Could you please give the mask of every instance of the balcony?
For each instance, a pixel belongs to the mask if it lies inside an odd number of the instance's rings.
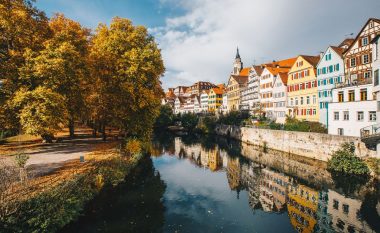
[[[361,140],[365,143],[368,148],[372,149],[376,149],[376,146],[379,142],[380,144],[380,124],[376,124],[369,126],[365,127],[360,130]]]

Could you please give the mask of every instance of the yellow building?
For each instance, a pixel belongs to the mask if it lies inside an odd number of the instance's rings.
[[[316,71],[316,67],[320,59],[320,56],[310,56],[300,55],[294,64],[291,68],[288,74],[288,82],[287,86],[288,98],[289,116],[293,116],[298,119],[302,120],[312,121],[319,122],[318,94]]]
[[[220,85],[217,86],[219,87],[213,88],[211,89],[209,93],[208,104],[208,110],[213,113],[222,105],[223,101],[223,95],[225,91],[224,83]]]
[[[238,74],[240,75],[231,75],[229,80],[228,83],[226,93],[227,91],[227,109],[229,112],[232,111],[236,111],[240,109],[241,97],[241,92],[247,88],[248,82],[248,73],[250,68],[245,68]]]
[[[314,232],[314,228],[317,222],[316,216],[317,216],[319,193],[315,190],[306,186],[302,185],[296,186],[290,186],[288,196],[287,206],[289,218],[291,223],[298,233],[299,232],[306,233],[310,233]]]

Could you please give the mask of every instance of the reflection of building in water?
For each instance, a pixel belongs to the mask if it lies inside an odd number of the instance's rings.
[[[225,150],[219,149],[220,153],[220,155],[222,159],[223,168],[227,168],[228,160],[228,155],[226,151]]]
[[[261,204],[264,211],[281,211],[285,208],[287,192],[287,188],[291,183],[291,178],[280,173],[267,169],[263,169],[262,172],[260,182],[260,197],[259,199]]]
[[[352,199],[344,196],[332,190],[329,190],[328,195],[328,212],[331,216],[332,220],[332,227],[335,231],[342,232],[373,232],[369,225],[361,218],[360,214],[360,210],[362,203],[360,200]]]
[[[219,170],[222,166],[222,161],[220,157],[219,150],[217,149],[212,149],[208,151],[208,167],[209,167],[211,171],[215,171]]]
[[[239,193],[241,189],[241,170],[239,158],[228,158],[227,169],[227,177],[230,189],[232,190],[236,190],[238,196],[237,196],[239,199]]]
[[[308,232],[313,232],[314,226],[316,225],[317,221],[318,197],[319,196],[317,191],[303,185],[291,185],[288,189],[289,194],[288,195],[288,199],[287,203],[288,213],[291,223],[295,229],[299,232],[307,233]]]
[[[259,165],[253,162],[242,163],[241,170],[242,170],[241,175],[242,184],[248,189],[248,198],[249,204],[252,209],[256,209],[259,208],[259,192],[260,170]]]
[[[209,160],[208,151],[207,151],[203,148],[201,148],[200,153],[200,157],[201,165],[205,167],[207,167],[209,162]]]
[[[317,214],[317,219],[318,223],[315,228],[315,232],[319,232],[323,233],[334,232],[331,227],[332,221],[331,222],[331,217],[328,212],[328,200],[329,200],[327,191],[323,190],[319,192],[318,209]]]

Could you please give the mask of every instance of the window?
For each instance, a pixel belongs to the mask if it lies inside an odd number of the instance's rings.
[[[377,86],[379,85],[379,69],[378,69],[374,71],[374,85]]]
[[[313,95],[313,104],[316,104],[317,100],[316,99],[316,95]]]
[[[367,89],[361,89],[360,92],[360,100],[363,101],[367,100]]]
[[[300,100],[300,104],[303,105],[304,103],[304,97],[301,97]]]
[[[339,135],[343,136],[344,134],[344,129],[342,128],[338,128],[338,135]],[[334,208],[335,208],[335,207],[334,206]]]
[[[363,111],[359,111],[358,113],[357,111],[357,120],[359,121],[363,121],[364,119],[364,112]]]
[[[369,114],[369,121],[372,122],[376,121],[376,111],[370,111]]]
[[[356,58],[351,58],[350,61],[350,65],[351,67],[355,67],[356,65]]]
[[[298,97],[296,97],[295,100],[295,105],[298,105]]]
[[[362,46],[364,46],[368,45],[368,37],[364,37],[363,39],[362,37]]]
[[[349,111],[344,111],[343,114],[343,120],[348,121],[349,119]]]
[[[333,202],[333,208],[337,210],[339,209],[339,201],[338,201],[334,199]],[[338,128],[338,130],[339,130],[339,129]]]
[[[369,55],[368,54],[364,54],[362,58],[363,62],[363,64],[368,64],[369,62]]]
[[[370,76],[371,72],[365,72],[364,75],[365,80],[366,79],[370,78],[371,74]]]
[[[344,100],[344,95],[343,91],[340,91],[338,94],[338,102],[343,102]]]
[[[310,97],[308,95],[306,98],[306,104],[309,105],[310,103]]]
[[[355,101],[355,94],[354,90],[350,90],[348,94],[348,101],[352,102]]]
[[[343,212],[346,214],[350,213],[349,212],[349,205],[345,204],[342,205],[343,209]]]
[[[337,121],[339,120],[339,112],[334,112],[334,120]]]
[[[313,109],[313,115],[316,115],[316,109]]]
[[[293,106],[293,98],[291,98],[290,102],[290,106]]]
[[[335,70],[338,71],[339,71],[339,64],[336,64],[335,66]]]

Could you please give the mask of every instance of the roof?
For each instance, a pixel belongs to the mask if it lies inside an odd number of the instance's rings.
[[[204,94],[209,94],[210,90],[204,90],[203,89],[202,94],[206,93]]]
[[[169,90],[166,94],[166,98],[175,98],[176,96],[172,90]]]
[[[293,57],[295,58],[291,58],[277,61],[275,61],[271,63],[266,65],[269,66],[271,64],[272,66],[276,66],[291,68],[296,61],[297,59],[297,57]]]
[[[279,73],[285,73],[289,72],[290,68],[273,67],[272,67],[270,66],[264,68],[267,69],[271,74],[276,75]]]
[[[374,43],[379,39],[380,35],[380,34],[377,34],[371,41],[371,43]],[[0,81],[1,81],[1,80],[0,79]]]
[[[372,21],[372,20],[380,24],[380,19],[374,18],[369,18],[360,31],[357,35],[354,40],[344,53],[348,52],[355,43],[359,38],[361,34],[370,21]]]
[[[187,99],[188,98],[184,97],[178,96],[177,98],[179,99],[180,103],[185,103]]]
[[[349,48],[351,45],[356,40],[352,38],[351,38],[347,38],[341,42],[338,47],[348,46]]]
[[[233,77],[239,84],[243,83],[247,83],[248,81],[248,76],[243,76],[231,75],[231,77]]]
[[[212,90],[216,93],[214,94],[219,94],[220,95],[224,93],[224,87],[223,89],[221,88],[212,88]]]
[[[343,54],[345,50],[344,48],[334,46],[330,46],[332,50],[333,49],[341,58],[343,58]]]
[[[309,63],[315,67],[316,67],[320,60],[320,56],[315,56],[303,55],[299,55],[303,58]]]
[[[287,85],[288,75],[287,73],[279,73],[279,77],[280,77],[283,84],[286,85]]]
[[[249,74],[249,72],[251,68],[249,67],[245,68],[244,68],[240,71],[239,76],[248,76]]]
[[[217,87],[223,89],[225,88],[225,84],[223,82],[222,84],[218,84]]]
[[[251,69],[254,69],[257,74],[257,75],[261,76],[261,75],[263,71],[263,70],[262,66],[265,66],[263,65],[255,65],[251,67],[253,68]]]

